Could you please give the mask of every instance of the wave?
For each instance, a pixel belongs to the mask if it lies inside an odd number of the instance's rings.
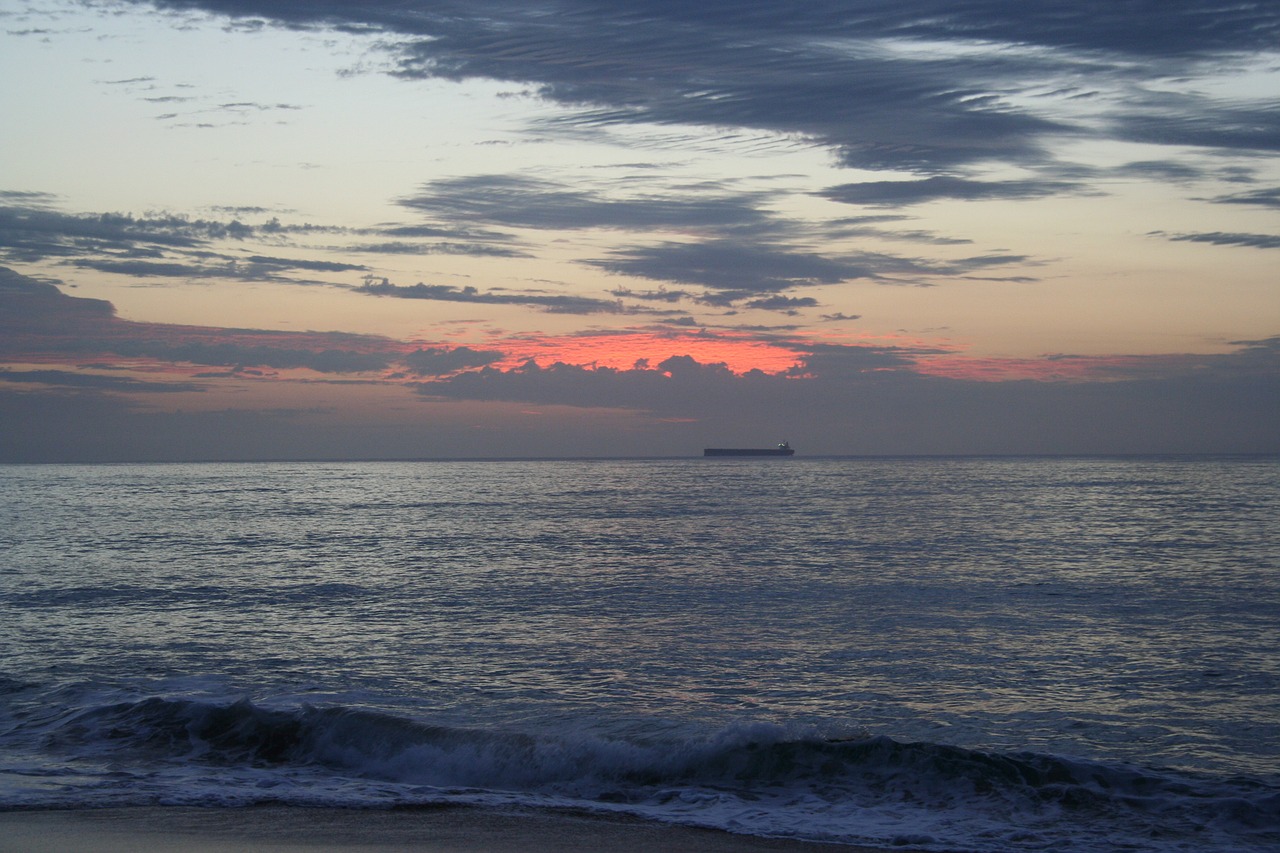
[[[1280,787],[1274,779],[1211,776],[1093,762],[1043,754],[987,752],[928,742],[900,742],[883,736],[829,739],[768,724],[736,726],[697,737],[662,735],[625,739],[579,734],[541,734],[440,725],[358,707],[266,708],[247,701],[222,702],[150,697],[83,709],[46,720],[40,737],[45,754],[70,762],[94,759],[115,769],[118,792],[120,767],[146,768],[137,778],[156,779],[159,768],[183,768],[177,787],[158,799],[189,802],[195,791],[212,802],[296,801],[348,805],[386,805],[440,802],[525,802],[628,811],[657,818],[755,833],[873,844],[1024,850],[1067,844],[1074,849],[1274,849],[1280,842]]]

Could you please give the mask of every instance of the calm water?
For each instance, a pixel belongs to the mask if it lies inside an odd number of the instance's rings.
[[[0,807],[289,803],[376,806],[457,802],[573,805],[760,834],[955,850],[1280,850],[1280,460],[1273,458],[755,460],[0,466]]]

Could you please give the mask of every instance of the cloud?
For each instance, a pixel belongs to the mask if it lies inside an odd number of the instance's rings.
[[[38,207],[42,207],[54,203],[58,197],[50,193],[35,191],[0,190],[0,202],[17,204]]]
[[[28,29],[6,30],[5,34],[9,36],[21,37],[42,36],[46,37],[52,35],[57,34],[61,31],[48,28],[26,28]]]
[[[645,291],[636,291],[629,288],[617,288],[609,292],[619,298],[629,298],[655,302],[676,303],[685,300],[697,299],[696,295],[689,291],[681,290],[668,290],[664,286],[655,290]]]
[[[355,244],[347,247],[347,251],[375,254],[402,255],[461,255],[477,257],[491,257],[524,258],[530,257],[529,253],[515,249],[479,243],[441,242],[427,244],[398,242]]]
[[[1070,381],[987,381],[921,374],[931,359],[949,359],[976,372],[952,351],[927,345],[854,345],[772,336],[635,333],[612,348],[603,336],[580,351],[624,354],[665,334],[660,357],[631,359],[632,368],[526,361],[512,364],[505,352],[448,346],[407,346],[368,336],[215,329],[126,322],[115,318],[108,303],[68,296],[52,285],[0,268],[0,349],[9,361],[80,362],[79,368],[20,369],[0,374],[0,460],[300,457],[387,455],[384,418],[398,416],[403,407],[342,402],[326,389],[323,409],[237,412],[227,410],[164,414],[133,408],[129,396],[178,391],[213,393],[219,376],[208,373],[205,385],[158,362],[211,364],[236,368],[228,374],[241,381],[267,381],[273,368],[305,367],[327,372],[379,371],[373,381],[399,381],[382,371],[402,367],[423,378],[415,385],[422,401],[565,407],[555,422],[560,431],[604,411],[631,412],[630,428],[685,422],[699,432],[683,433],[694,453],[703,435],[741,435],[746,423],[755,434],[788,436],[806,452],[942,453],[1278,451],[1274,425],[1280,416],[1280,336],[1234,341],[1235,352],[1211,356],[1049,357],[1020,366],[1025,375],[1068,376]],[[713,354],[719,344],[767,344],[781,357],[776,370],[734,370]],[[617,430],[538,447],[572,455],[616,454],[622,436]],[[170,380],[103,375],[84,363],[102,352],[138,358],[130,366]],[[465,444],[472,455],[503,455],[502,444]],[[396,434],[400,456],[414,446],[409,433]],[[536,354],[549,341],[529,338],[523,346]],[[372,430],[380,436],[376,452],[366,442]],[[545,352],[557,352],[575,342],[567,338]],[[640,445],[640,452],[655,452],[661,445]]]
[[[1135,106],[1114,121],[1115,135],[1119,139],[1170,146],[1192,146],[1201,148],[1275,152],[1280,150],[1280,118],[1273,102],[1254,105],[1223,104],[1194,93],[1174,93],[1160,92],[1135,101]]]
[[[772,409],[788,398],[795,385],[809,383],[817,394],[824,384],[896,370],[911,371],[917,356],[931,354],[934,350],[886,346],[847,346],[835,344],[790,343],[766,336],[759,339],[782,351],[792,347],[797,355],[784,360],[794,366],[771,372],[754,369],[735,371],[724,362],[697,359],[684,345],[706,339],[712,348],[718,339],[714,333],[670,339],[667,350],[675,353],[659,360],[642,357],[633,368],[568,364],[560,360],[545,366],[532,359],[511,367],[486,367],[422,383],[418,390],[427,396],[469,400],[522,402],[555,405],[632,408],[660,414],[695,417],[748,395],[760,395],[761,405]],[[765,404],[769,394],[781,395]]]
[[[697,228],[721,228],[759,224],[767,218],[758,208],[761,196],[757,194],[694,196],[689,193],[657,193],[621,198],[613,198],[551,181],[511,175],[481,175],[436,181],[424,187],[417,195],[400,199],[400,204],[446,222],[488,224],[515,228],[576,230],[590,228],[645,230]]]
[[[561,0],[550,15],[546,3],[510,4],[496,0],[409,6],[389,0],[356,3],[334,0],[300,4],[271,0],[166,0],[161,7],[203,9],[239,18],[260,18],[291,26],[374,28],[402,36],[388,45],[396,54],[398,75],[408,78],[488,79],[524,85],[567,111],[545,128],[575,130],[630,124],[747,129],[805,139],[832,150],[843,165],[947,174],[960,166],[994,162],[1044,164],[1048,136],[1097,135],[1216,147],[1274,148],[1275,120],[1267,111],[1188,94],[1143,90],[1152,75],[1176,76],[1253,52],[1271,51],[1280,39],[1280,10],[1270,3],[1235,4],[1228,13],[1211,4],[1139,0],[1123,4],[1094,0],[1055,0],[1015,5],[999,0],[960,4],[943,0],[866,0],[853,7],[841,0],[814,0],[802,5],[778,2],[685,4],[667,0],[636,0],[624,10],[606,0]],[[1102,99],[1110,120],[1104,124],[1066,118],[1051,119],[1016,96],[1031,92],[1079,97],[1121,85],[1144,96],[1132,112]]]
[[[1274,452],[1280,448],[1273,426],[1280,410],[1280,337],[1236,343],[1242,349],[1224,356],[1128,357],[1122,365],[1106,357],[1090,358],[1095,376],[1053,381],[986,381],[923,375],[914,368],[920,359],[948,354],[938,349],[835,345],[815,345],[795,369],[775,375],[752,370],[740,375],[687,356],[668,358],[655,367],[620,369],[527,363],[509,371],[487,368],[421,384],[420,393],[433,399],[516,401],[524,404],[630,408],[657,420],[697,424],[696,435],[787,435],[806,452],[931,453],[1075,453],[1192,452],[1228,448],[1242,452]],[[1056,359],[1043,359],[1043,373],[1048,376]]]
[[[1196,186],[1203,215],[1225,214],[1221,204],[1280,210],[1280,195],[1262,155],[1280,149],[1280,120],[1272,93],[1259,90],[1280,43],[1280,7],[1273,3],[1206,4],[1166,0],[1050,0],[1019,4],[1001,0],[812,0],[806,3],[649,0],[482,0],[403,3],[396,0],[159,0],[164,9],[206,10],[238,19],[232,30],[278,25],[389,37],[361,44],[389,55],[394,73],[407,80],[493,80],[536,107],[504,112],[505,127],[527,115],[538,141],[586,139],[609,142],[620,159],[662,161],[659,168],[687,176],[725,150],[798,154],[768,161],[809,175],[762,175],[741,156],[714,165],[738,176],[684,187],[654,168],[606,183],[622,164],[598,168],[599,146],[582,162],[557,154],[542,162],[547,171],[512,173],[510,160],[487,158],[486,174],[436,181],[405,191],[398,216],[423,221],[342,232],[258,222],[265,209],[196,216],[62,213],[47,193],[0,192],[0,259],[66,269],[76,265],[154,284],[177,278],[286,280],[372,274],[356,293],[587,315],[647,315],[683,329],[699,324],[689,306],[808,313],[847,283],[927,284],[986,275],[1025,282],[1032,257],[987,246],[933,251],[969,242],[893,216],[816,220],[831,202],[895,209],[937,201],[1007,202],[1089,192],[1128,179]],[[121,322],[105,302],[76,299],[41,281],[10,289],[0,277],[0,350],[65,366],[103,352],[124,354],[151,369],[206,364],[238,374],[307,368],[337,375],[416,374],[426,395],[599,407],[588,391],[619,407],[723,425],[732,419],[809,417],[817,435],[878,436],[877,449],[1030,447],[1054,434],[1061,448],[1086,447],[1070,433],[1132,435],[1215,419],[1213,377],[1233,418],[1275,412],[1276,396],[1249,401],[1244,392],[1274,393],[1275,341],[1241,342],[1231,357],[1025,359],[1026,376],[1070,375],[1080,382],[977,383],[961,374],[922,376],[930,347],[798,347],[796,372],[746,375],[719,358],[692,351],[653,358],[653,369],[592,370],[570,356],[513,369],[495,350],[336,336],[189,328]],[[568,284],[525,289],[390,284],[374,264],[409,265],[395,255],[527,258],[552,235],[527,232],[573,232],[539,263],[577,262],[616,275],[614,291],[576,295]],[[152,99],[145,113],[213,107],[211,117],[271,121],[295,104],[224,93],[191,99],[148,78],[118,81],[114,92]],[[1258,249],[1277,248],[1264,226],[1198,222],[1194,232],[1157,234],[1165,241]],[[814,179],[816,163],[891,173]],[[301,247],[307,233],[342,234],[347,246]],[[884,240],[912,243],[900,256],[860,251]],[[853,326],[844,302],[823,319]],[[370,268],[330,253],[360,251]]]
[[[681,354],[665,357],[654,368],[646,358],[634,368],[528,361],[511,367],[495,362],[481,369],[441,377],[418,385],[421,394],[455,399],[634,408],[667,416],[710,418],[727,407],[735,412],[748,401],[763,411],[785,410],[791,404],[823,408],[822,400],[852,400],[871,393],[889,399],[902,395],[898,405],[920,406],[938,389],[947,389],[946,396],[980,405],[979,400],[1090,396],[1079,386],[1166,387],[1173,395],[1187,388],[1199,388],[1198,394],[1209,394],[1214,382],[1280,384],[1280,341],[1280,337],[1232,342],[1235,351],[1218,355],[1098,356],[1057,355],[1025,360],[969,360],[943,347],[924,345],[839,344],[811,340],[762,337],[774,346],[791,348],[797,357],[793,366],[768,373],[754,368],[735,372],[724,363]],[[670,350],[679,354],[683,338],[672,339]]]
[[[430,285],[423,283],[405,286],[392,284],[386,279],[367,278],[364,284],[353,289],[365,294],[398,298],[499,305],[517,305],[539,308],[549,313],[583,315],[588,314],[653,314],[661,312],[639,306],[626,306],[619,300],[610,300],[574,295],[482,291],[472,286]]]
[[[68,388],[105,390],[131,392],[156,392],[165,393],[202,391],[203,387],[195,383],[173,382],[152,382],[125,377],[59,370],[28,370],[18,371],[0,367],[0,383],[31,383]]]
[[[1280,12],[1264,2],[1231,7],[1231,15],[1210,4],[1139,0],[1121,5],[1099,0],[1045,0],[1027,8],[996,0],[958,5],[947,0],[865,0],[854,15],[841,0],[815,0],[798,8],[789,3],[758,2],[747,7],[725,0],[691,6],[671,0],[634,0],[624,15],[608,0],[561,2],[561,18],[547,21],[540,3],[516,5],[480,0],[461,5],[407,7],[396,0],[321,0],[301,5],[283,0],[163,0],[146,4],[179,9],[202,9],[239,18],[258,17],[287,23],[330,26],[339,22],[358,23],[400,33],[437,36],[500,33],[502,24],[514,34],[523,35],[539,21],[584,31],[653,27],[657,33],[683,24],[690,38],[717,27],[734,27],[743,35],[776,33],[779,40],[807,35],[901,37],[932,39],[958,38],[1115,52],[1133,56],[1167,55],[1185,57],[1274,47],[1280,34]],[[515,49],[524,42],[512,37],[512,61],[535,61]],[[612,41],[602,41],[595,52],[606,55]],[[545,33],[543,42],[551,42],[555,35]]]
[[[56,393],[9,392],[0,384],[0,460],[11,462],[231,459],[321,459],[510,456],[697,456],[708,443],[768,443],[787,437],[803,456],[826,454],[1236,452],[1274,453],[1279,450],[1274,424],[1280,421],[1280,382],[1274,375],[1211,382],[1186,378],[1115,382],[972,382],[872,372],[835,384],[762,377],[727,378],[713,368],[678,378],[651,371],[655,395],[672,403],[660,411],[537,403],[473,403],[461,393],[463,383],[424,385],[418,405],[365,405],[356,410],[302,408],[157,411],[155,406],[141,407],[122,395],[75,388]],[[527,375],[524,397],[568,397],[575,383],[639,380],[635,374],[613,376],[572,369]],[[536,383],[542,383],[547,393],[531,394]],[[333,406],[332,388],[326,388],[326,403]],[[536,406],[537,418],[520,415]]]
[[[1272,187],[1259,189],[1247,192],[1216,197],[1211,201],[1222,204],[1253,205],[1276,209],[1280,209],[1280,187]]]
[[[584,408],[615,407],[663,412],[682,411],[708,393],[720,398],[732,393],[737,379],[724,365],[703,365],[684,355],[663,360],[657,369],[619,369],[604,367],[594,368],[558,363],[543,367],[532,360],[508,371],[489,368],[461,373],[449,378],[425,383],[419,386],[420,393],[428,397],[494,401],[517,401],[541,404],[566,405]]]
[[[266,104],[255,102],[227,102],[216,105],[220,109],[234,111],[254,111],[258,112],[279,110],[294,111],[303,109],[302,106],[284,103]]]
[[[877,239],[901,241],[944,246],[973,244],[971,239],[942,236],[933,232],[914,229],[887,230],[876,226],[884,224],[909,221],[909,217],[895,214],[885,215],[846,217],[834,220],[825,228],[825,235],[830,239],[846,239],[852,237],[872,237]]]
[[[828,344],[815,343],[807,345],[799,365],[790,372],[794,375],[812,377],[824,382],[837,382],[890,372],[908,370],[914,367],[919,358],[942,353],[938,348],[926,346],[907,347],[901,346]]]
[[[85,328],[104,324],[114,320],[114,308],[108,301],[66,296],[54,285],[24,276],[8,268],[0,267],[0,329],[6,333],[0,340],[0,352],[11,351],[18,345],[22,336],[47,332],[62,334],[76,334]]]
[[[815,307],[819,304],[817,300],[811,297],[791,297],[779,295],[772,295],[751,300],[745,303],[743,307],[760,310],[779,311],[790,314],[798,313],[797,309]]]
[[[270,336],[267,343],[254,342],[258,335],[242,335],[233,330],[211,330],[203,337],[197,331],[188,335],[195,340],[157,341],[139,337],[118,337],[102,342],[107,350],[123,356],[142,356],[166,361],[239,368],[248,366],[281,369],[304,368],[322,373],[347,373],[378,372],[388,368],[394,359],[390,353],[331,348],[291,346],[292,341],[283,333]]]
[[[368,266],[343,261],[253,253],[241,248],[250,242],[278,247],[294,238],[336,233],[345,230],[310,224],[282,224],[276,217],[253,225],[236,219],[218,220],[167,214],[138,217],[128,214],[67,214],[46,204],[53,197],[39,193],[10,193],[0,199],[23,203],[0,205],[0,259],[27,264],[53,260],[85,269],[138,278],[219,279],[242,281],[271,281],[312,284],[317,282],[292,277],[293,272],[322,273],[367,272]],[[303,248],[299,251],[329,251]],[[217,251],[230,246],[234,251]]]
[[[385,226],[373,232],[381,236],[411,238],[443,238],[450,241],[469,242],[496,242],[509,241],[514,238],[508,233],[479,229],[437,225],[399,225],[395,226]]]
[[[665,360],[655,369],[611,370],[557,364],[546,367],[530,364],[507,372],[484,369],[421,385],[421,393],[435,399],[516,400],[529,405],[608,406],[632,408],[654,419],[697,424],[696,436],[787,435],[807,453],[838,447],[878,453],[1192,452],[1210,447],[1259,452],[1278,447],[1271,425],[1280,413],[1280,376],[1275,371],[1208,380],[1183,373],[1125,381],[989,382],[921,376],[902,366],[907,359],[893,353],[853,347],[814,354],[807,379],[756,373],[733,375],[719,366],[681,357]]]
[[[879,206],[902,206],[942,199],[965,200],[988,200],[992,199],[1015,200],[1033,199],[1080,190],[1080,184],[1058,181],[979,181],[947,176],[935,176],[917,180],[863,182],[838,185],[822,191],[818,195],[840,203]]]
[[[171,262],[158,262],[139,260],[80,259],[74,263],[78,267],[139,278],[155,277],[182,278],[238,277],[234,269],[225,266],[219,267]]]
[[[1113,174],[1124,177],[1180,182],[1196,180],[1204,176],[1204,169],[1171,160],[1146,160],[1129,162],[1112,170]]]
[[[1166,235],[1169,240],[1177,242],[1194,242],[1225,246],[1242,246],[1265,249],[1280,249],[1280,235],[1268,234],[1214,232]]]
[[[654,245],[626,247],[614,250],[609,257],[584,262],[616,274],[709,288],[696,299],[707,305],[730,306],[745,300],[756,300],[758,308],[769,301],[761,301],[761,294],[774,294],[800,287],[837,284],[860,279],[884,283],[925,283],[936,277],[955,276],[994,266],[1031,262],[1026,256],[993,254],[936,262],[865,252],[833,257],[811,252],[745,240],[725,239],[696,243],[668,241]],[[800,303],[791,303],[790,308],[800,307]]]
[[[310,333],[223,329],[134,322],[117,319],[109,302],[65,295],[52,284],[37,281],[7,268],[0,268],[0,354],[12,361],[57,358],[80,358],[105,354],[162,361],[232,367],[304,368],[324,373],[350,373],[383,371],[397,360],[404,347],[385,338],[339,333]]]
[[[170,94],[155,94],[139,95],[139,100],[148,104],[177,104],[192,105],[179,111],[167,112],[153,116],[156,120],[168,123],[169,128],[209,128],[248,124],[256,116],[272,113],[295,112],[305,109],[303,105],[279,102],[269,103],[254,101],[217,101],[209,97],[184,93],[180,95]],[[152,83],[143,90],[154,93],[158,87]],[[148,82],[147,78],[142,80],[125,82]],[[283,119],[276,118],[276,123],[284,123]]]
[[[364,271],[368,268],[363,265],[340,262],[284,258],[258,255],[253,255],[243,259],[237,259],[237,263],[241,263],[248,266],[252,269],[287,270],[297,269],[310,271],[329,272]]]
[[[1241,348],[1232,353],[1215,357],[1210,363],[1210,367],[1235,375],[1256,375],[1271,376],[1280,375],[1280,335],[1263,339],[1230,341],[1230,344]]]
[[[7,428],[0,432],[0,460],[16,462],[82,462],[328,458],[350,458],[362,437],[367,441],[367,430],[349,429],[340,442],[333,439],[333,425],[325,423],[328,412],[307,409],[256,411],[230,408],[165,411],[154,405],[141,405],[131,396],[91,388],[65,389],[52,393],[34,393],[29,389],[11,392],[0,386],[0,420]],[[320,420],[324,428],[300,429],[300,424]],[[406,456],[407,441],[399,442],[400,456]],[[387,446],[385,430],[379,434],[380,446]]]
[[[910,260],[869,254],[835,257],[760,239],[765,230],[777,239],[804,236],[805,227],[762,210],[763,193],[724,193],[718,184],[684,188],[681,193],[653,191],[647,195],[615,197],[546,180],[507,175],[488,175],[437,182],[402,203],[448,222],[516,228],[565,229],[598,228],[649,231],[678,230],[706,235],[702,241],[670,241],[614,248],[605,256],[580,262],[607,272],[686,286],[671,290],[635,291],[619,287],[612,294],[650,302],[694,301],[723,308],[748,300],[744,307],[788,312],[818,304],[812,297],[757,297],[798,287],[890,275],[910,275],[925,272],[929,267]],[[633,313],[617,304],[552,297],[483,293],[472,288],[420,285],[407,289],[384,285],[362,287],[362,291],[403,297],[536,305],[561,312]],[[698,295],[687,289],[691,284],[708,288]],[[960,242],[929,238],[929,242]]]
[[[477,350],[464,346],[450,348],[444,347],[432,347],[420,348],[405,355],[403,361],[413,373],[422,376],[445,376],[461,370],[486,366],[502,360],[506,355],[500,351],[486,350]]]
[[[212,241],[242,241],[262,233],[277,233],[284,227],[274,220],[258,227],[235,220],[227,221],[190,218],[176,215],[137,217],[130,214],[110,213],[73,215],[39,205],[0,205],[0,258],[30,262],[48,259],[146,253],[153,255],[170,250],[191,250],[208,245]],[[48,195],[38,194],[40,202],[48,200]]]
[[[862,278],[873,278],[890,270],[903,272],[916,270],[910,264],[883,256],[866,256],[848,259],[831,258],[815,253],[803,252],[744,241],[726,239],[699,243],[665,242],[656,245],[625,247],[613,251],[610,257],[588,261],[590,265],[618,274],[654,280],[706,286],[710,290],[700,298],[709,304],[724,305],[762,293],[774,293],[802,286],[839,283]]]
[[[564,15],[557,27],[518,13],[501,15],[501,36],[483,20],[465,21],[403,51],[399,74],[409,77],[488,78],[538,86],[538,95],[572,110],[546,129],[604,128],[629,124],[728,127],[801,137],[834,149],[842,163],[869,168],[943,168],[986,160],[1035,161],[1042,157],[1039,135],[1066,129],[1051,121],[1002,106],[989,99],[988,82],[976,73],[964,74],[965,62],[921,62],[864,49],[839,50],[840,29],[804,31],[779,15],[762,27],[747,14],[693,20],[669,6],[619,16],[614,11],[579,3],[580,15]],[[867,30],[850,30],[847,37],[862,43],[875,35]]]
[[[281,280],[279,274],[294,270],[317,272],[367,271],[368,267],[364,265],[339,262],[276,258],[264,256],[238,257],[200,253],[203,258],[217,258],[218,263],[189,263],[141,260],[117,260],[101,258],[85,258],[73,261],[77,267],[139,278],[155,277],[212,279],[217,278],[254,281],[269,280]]]

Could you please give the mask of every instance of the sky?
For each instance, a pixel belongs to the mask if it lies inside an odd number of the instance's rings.
[[[799,454],[1280,453],[1280,3],[1165,0],[808,0],[804,3],[707,0],[314,0],[0,0],[0,461],[695,456],[706,446],[766,446],[788,439]]]

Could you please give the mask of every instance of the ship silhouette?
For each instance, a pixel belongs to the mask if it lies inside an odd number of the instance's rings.
[[[771,448],[704,448],[703,455],[708,457],[719,456],[792,456],[795,452],[786,440]]]

